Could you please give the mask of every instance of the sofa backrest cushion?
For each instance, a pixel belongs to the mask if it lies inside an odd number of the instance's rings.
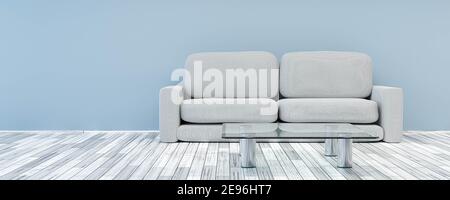
[[[371,58],[367,55],[362,53],[348,52],[330,52],[320,51],[318,52],[294,52],[285,54],[282,58],[280,69],[280,92],[282,96],[290,98],[300,98],[304,97],[317,98],[363,98],[367,97],[371,94],[372,86],[372,65]]]
[[[274,98],[278,97],[279,89],[279,65],[275,56],[272,53],[255,51],[256,52],[221,52],[199,53],[193,54],[188,57],[185,64],[185,68],[190,75],[190,81],[184,80],[185,93],[192,98]]]

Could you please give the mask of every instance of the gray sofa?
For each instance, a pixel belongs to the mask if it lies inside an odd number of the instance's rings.
[[[403,119],[403,94],[400,88],[381,86],[373,86],[372,79],[372,65],[371,58],[365,54],[352,52],[294,52],[285,54],[279,63],[273,54],[266,52],[215,52],[213,53],[199,53],[191,55],[186,60],[185,71],[189,76],[185,76],[180,84],[162,88],[160,92],[160,138],[162,142],[191,141],[201,142],[224,141],[221,137],[223,123],[234,122],[271,123],[276,122],[299,123],[351,123],[379,137],[374,140],[362,140],[371,141],[400,142],[402,137]],[[237,72],[244,74],[244,79],[234,78]],[[196,72],[196,65],[202,67]],[[212,77],[215,74],[223,74],[220,76]],[[250,77],[257,78],[253,81]]]

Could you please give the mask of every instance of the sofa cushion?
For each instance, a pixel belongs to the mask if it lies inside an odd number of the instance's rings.
[[[190,81],[183,80],[187,96],[194,98],[273,98],[278,97],[279,89],[279,65],[277,59],[273,54],[266,52],[213,52],[209,53],[198,53],[188,56],[186,61],[185,68],[190,75]]]
[[[320,98],[327,97],[331,98],[335,97],[354,98],[364,98],[370,95],[372,87],[372,66],[370,57],[365,54],[350,52],[295,52],[285,54],[282,59],[280,69],[280,92],[284,97],[301,98]]]
[[[295,98],[291,99],[283,99],[279,101],[279,113],[281,121],[290,122],[322,122],[363,123],[372,123],[378,121],[378,110],[376,102],[364,99],[350,98]]]
[[[264,98],[250,98],[246,99],[242,98],[233,99],[209,98],[203,99],[192,99],[184,100],[181,105],[181,118],[185,121],[193,123],[216,123],[239,122],[273,122],[277,120],[278,116],[278,103],[272,99]]]

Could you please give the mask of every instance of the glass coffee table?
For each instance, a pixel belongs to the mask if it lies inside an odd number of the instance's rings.
[[[250,168],[255,167],[255,161],[256,139],[260,140],[263,139],[325,139],[325,156],[337,156],[337,167],[344,168],[348,168],[352,167],[352,139],[376,139],[377,137],[362,130],[351,124],[345,123],[224,123],[222,130],[222,138],[227,139],[240,139],[240,147],[241,167],[246,168]]]

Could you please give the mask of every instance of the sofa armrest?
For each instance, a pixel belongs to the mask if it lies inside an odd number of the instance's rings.
[[[403,92],[401,88],[382,86],[374,86],[372,91],[371,100],[377,102],[379,110],[379,118],[378,123],[384,130],[384,142],[400,142],[402,138],[403,126]]]
[[[169,86],[165,87],[160,90],[159,99],[159,120],[160,138],[161,142],[177,142],[177,130],[180,125],[180,105],[184,98],[183,95],[183,87],[179,85],[174,86]]]

